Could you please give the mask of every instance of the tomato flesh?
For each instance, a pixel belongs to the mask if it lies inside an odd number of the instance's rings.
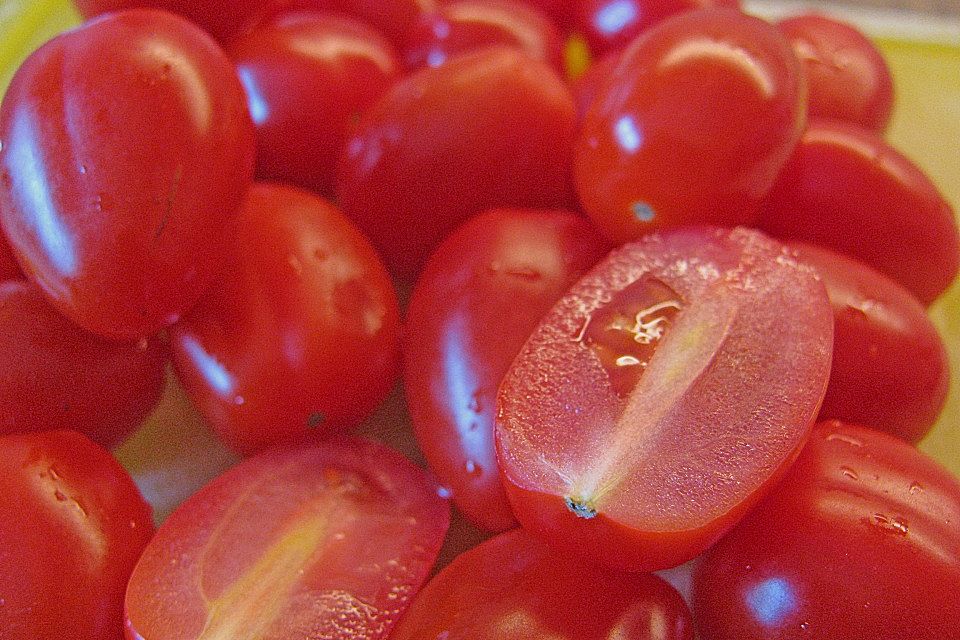
[[[605,571],[582,563],[577,559],[557,554],[522,530],[515,530],[498,536],[463,554],[433,579],[418,596],[390,640],[499,640],[506,638],[513,640],[609,640],[613,638],[628,638],[640,640],[693,640],[692,623],[689,611],[678,593],[658,577],[651,575],[631,575]]]
[[[758,640],[772,638],[787,640],[939,640],[956,637],[960,603],[956,596],[960,583],[960,485],[950,473],[906,443],[881,432],[831,421],[819,426],[785,481],[745,520],[705,556],[694,573],[694,608],[699,637],[705,640]]]
[[[544,319],[521,351],[500,387],[496,433],[498,458],[506,490],[520,523],[556,547],[610,566],[639,570],[666,568],[691,559],[719,538],[760,498],[799,452],[819,409],[829,373],[834,321],[823,286],[810,269],[799,265],[782,246],[753,231],[678,230],[630,244],[612,254],[569,291]]]
[[[126,598],[127,638],[163,638],[167,640],[310,640],[317,638],[340,640],[385,638],[431,569],[449,523],[449,508],[424,473],[397,453],[371,441],[336,440],[267,452],[238,465],[199,491],[170,516],[147,547],[130,580]]]

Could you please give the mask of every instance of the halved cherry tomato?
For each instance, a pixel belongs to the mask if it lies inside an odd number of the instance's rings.
[[[534,58],[552,66],[559,72],[563,72],[563,43],[559,30],[547,16],[535,8],[517,0],[452,0],[441,5],[436,11],[427,13],[407,32],[403,55],[406,65],[412,69],[438,66],[454,55],[477,50],[485,46],[499,44],[516,47]]]
[[[575,108],[568,88],[550,67],[510,48],[500,46],[458,56],[442,66],[422,70],[397,83],[363,118],[358,132],[349,142],[338,168],[337,195],[345,213],[356,222],[382,254],[393,274],[408,278],[415,275],[436,245],[461,222],[475,214],[494,207],[562,208],[571,199],[570,157],[575,125]]]
[[[82,433],[104,447],[115,447],[137,428],[158,402],[163,391],[166,350],[157,339],[145,339],[138,344],[115,343],[84,331],[56,312],[33,285],[21,281],[0,282],[0,430],[0,434],[45,431],[55,428],[68,428]]]
[[[765,203],[759,227],[775,237],[820,245],[859,259],[902,284],[924,304],[930,304],[954,281],[960,267],[960,238],[951,205],[917,166],[874,133],[852,124],[836,121],[812,121]]]
[[[891,116],[894,99],[894,90],[891,72],[879,49],[856,27],[830,17],[813,14],[804,14],[780,21],[776,25],[790,40],[805,69],[809,87],[808,110],[810,117],[839,119],[855,123],[879,133],[883,132]]]
[[[810,268],[799,265],[783,246],[752,230],[678,230],[651,236],[613,252],[560,300],[530,337],[502,382],[498,398],[496,442],[503,482],[517,518],[528,529],[558,549],[609,566],[635,570],[662,569],[690,560],[722,536],[765,494],[799,453],[820,407],[829,375],[834,319],[825,290]]]
[[[628,48],[587,115],[577,142],[574,167],[577,190],[585,211],[609,237],[619,243],[638,238],[651,230],[687,224],[715,224],[723,227],[755,222],[762,200],[799,139],[805,121],[806,91],[799,62],[785,37],[772,25],[729,8],[687,12],[667,19],[645,33]]]
[[[820,419],[837,419],[876,428],[914,443],[922,439],[937,420],[945,402],[950,383],[950,368],[946,348],[935,326],[929,319],[924,308],[911,293],[894,281],[864,264],[830,250],[792,242],[789,246],[799,255],[801,261],[814,267],[824,281],[833,309],[835,321],[834,349],[830,380],[820,414]]]
[[[146,549],[131,577],[125,601],[128,639],[197,640],[236,640],[243,638],[298,640],[380,640],[386,638],[427,576],[435,560],[449,522],[449,507],[423,472],[399,454],[379,444],[361,440],[338,440],[272,450],[242,463],[203,488],[170,516]]]
[[[784,482],[728,536],[708,552],[695,571],[694,608],[699,637],[705,640],[877,640],[940,640],[957,637],[960,603],[960,483],[949,472],[902,441],[880,432],[830,421],[819,426]]]
[[[399,76],[399,65],[391,45],[370,26],[345,16],[312,12],[284,12],[260,24],[248,34],[232,42],[227,50],[237,64],[237,72],[246,90],[249,108],[257,129],[257,174],[260,179],[285,181],[325,195],[332,195],[336,163],[348,137],[362,114]]]
[[[171,324],[192,307],[222,267],[226,242],[233,228],[236,211],[253,174],[254,136],[242,89],[230,61],[208,35],[184,19],[162,11],[139,9],[105,16],[51,40],[32,55],[16,73],[0,111],[0,221],[26,273],[37,282],[57,309],[88,330],[113,338],[136,339]]]
[[[224,441],[241,454],[250,454],[273,444],[314,432],[333,433],[356,425],[385,398],[399,374],[399,307],[389,276],[372,247],[336,207],[317,196],[292,187],[258,183],[251,188],[240,213],[239,232],[231,241],[229,265],[221,279],[190,315],[171,329],[174,363],[188,393]]]
[[[404,384],[416,437],[433,471],[451,491],[456,504],[474,522],[486,530],[501,531],[516,524],[500,482],[493,436],[493,428],[497,389],[507,369],[540,319],[578,278],[603,257],[610,248],[586,220],[571,213],[524,210],[494,210],[471,219],[448,237],[431,257],[417,283],[407,314],[404,343]]]
[[[74,431],[50,431],[0,437],[0,636],[5,640],[118,640],[122,635],[123,599],[128,579],[140,554],[154,532],[150,510],[127,473],[109,453]]]
[[[677,592],[661,579],[652,575],[632,575],[605,571],[584,563],[578,558],[556,554],[521,529],[500,535],[461,555],[429,583],[417,597],[393,634],[390,640],[609,640],[615,638],[642,640],[693,640],[693,624],[687,607]]]
[[[580,0],[579,5],[577,17],[579,30],[585,37],[594,55],[601,56],[628,46],[637,36],[667,18],[680,13],[704,8],[723,7],[740,9],[740,0]]]

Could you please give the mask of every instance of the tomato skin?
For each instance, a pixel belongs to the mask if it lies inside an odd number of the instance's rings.
[[[415,288],[407,313],[404,337],[404,383],[415,434],[423,452],[438,479],[451,489],[454,502],[475,524],[488,531],[503,531],[516,524],[501,485],[493,437],[493,429],[497,387],[525,341],[542,317],[576,280],[605,255],[609,247],[585,219],[565,211],[493,210],[467,221],[445,240],[429,260]]]
[[[388,41],[367,25],[343,16],[310,12],[281,13],[259,25],[245,36],[233,41],[228,50],[237,65],[237,71],[247,91],[247,99],[257,130],[257,175],[259,179],[282,181],[309,189],[326,196],[332,195],[336,163],[356,119],[398,78],[399,70],[396,55]]]
[[[536,8],[553,18],[558,27],[565,33],[570,32],[575,26],[576,22],[577,2],[572,2],[569,0],[526,0],[526,4]]]
[[[705,640],[758,640],[776,637],[785,640],[875,640],[938,640],[955,637],[960,608],[956,593],[960,586],[960,484],[950,473],[906,443],[881,432],[835,422],[819,424],[805,450],[783,483],[738,527],[705,555],[694,575],[694,608],[699,637]]]
[[[783,246],[752,230],[683,230],[655,234],[614,251],[573,287],[544,318],[519,353],[499,388],[495,438],[501,477],[515,515],[527,530],[560,551],[617,569],[647,571],[675,566],[695,557],[729,530],[778,480],[798,454],[818,413],[829,375],[834,320],[824,288],[810,268],[797,263]]]
[[[126,598],[127,639],[187,640],[243,637],[294,640],[384,639],[428,575],[449,524],[449,507],[421,469],[384,445],[357,439],[336,439],[267,451],[238,465],[200,490],[171,515],[145,550],[130,580]]]
[[[830,380],[820,414],[820,420],[836,419],[869,426],[914,443],[919,442],[935,423],[944,405],[949,388],[950,370],[947,351],[936,327],[929,319],[924,308],[911,293],[894,281],[864,264],[829,250],[799,243],[790,243],[802,261],[814,267],[822,277],[834,310],[835,323],[833,360]]]
[[[337,197],[344,211],[375,244],[393,274],[405,279],[416,275],[434,247],[460,223],[475,214],[494,207],[563,208],[571,198],[569,164],[575,124],[575,108],[568,88],[551,68],[509,48],[494,47],[456,57],[440,67],[424,69],[397,83],[362,119],[358,133],[350,140],[338,166]]]
[[[620,51],[614,51],[599,59],[593,61],[584,73],[572,83],[571,88],[577,107],[577,117],[578,123],[582,124],[594,101],[600,94],[604,84],[613,73],[619,63],[620,57]]]
[[[810,117],[837,119],[852,122],[881,134],[889,123],[894,101],[894,90],[891,72],[882,54],[868,37],[853,26],[829,17],[812,14],[805,14],[778,21],[777,26],[790,40],[805,69],[809,87],[808,112]]]
[[[555,554],[521,529],[501,535],[458,557],[422,590],[393,634],[390,640],[538,640],[547,637],[558,640],[607,640],[614,637],[642,640],[693,640],[693,625],[689,611],[678,593],[657,576],[620,574],[597,569],[576,559]]]
[[[21,279],[23,276],[4,235],[0,229],[0,282],[11,279]]]
[[[189,394],[225,443],[244,455],[313,432],[334,433],[356,425],[383,400],[399,374],[399,314],[396,296],[386,271],[372,247],[335,206],[312,194],[289,186],[261,183],[252,186],[240,213],[239,227],[225,274],[188,317],[171,329],[174,365]]]
[[[0,408],[0,435],[47,430],[64,426],[82,433],[104,447],[116,446],[135,430],[150,413],[159,400],[164,386],[164,373],[167,351],[158,339],[144,340],[138,345],[110,342],[81,329],[52,309],[37,289],[24,281],[0,282]]]
[[[686,224],[729,226],[754,223],[762,200],[801,135],[805,119],[806,88],[799,63],[784,36],[768,23],[727,8],[687,12],[667,19],[638,38],[622,55],[621,61],[585,119],[576,146],[574,168],[576,187],[584,209],[607,236],[621,244],[653,230]]]
[[[436,10],[439,4],[436,0],[282,0],[286,9],[303,9],[341,12],[358,18],[374,27],[388,38],[397,48],[401,47],[408,32],[423,15]]]
[[[110,338],[132,340],[151,334],[172,323],[195,303],[222,265],[225,240],[232,228],[236,209],[252,176],[254,153],[253,131],[240,84],[227,57],[204,32],[178,16],[154,10],[134,10],[95,20],[55,38],[35,52],[17,72],[0,110],[0,222],[27,275],[37,282],[57,309],[82,327]]]
[[[438,66],[454,55],[476,50],[485,46],[497,44],[516,47],[535,59],[550,65],[559,72],[563,73],[563,43],[559,30],[548,17],[536,8],[515,0],[453,0],[442,5],[434,12],[425,14],[407,33],[403,56],[408,69]]]
[[[109,453],[74,431],[52,431],[0,437],[0,592],[4,601],[0,611],[0,626],[4,640],[33,640],[56,638],[75,640],[118,640],[122,635],[122,604],[128,577],[154,530],[150,510],[127,473]]]
[[[681,13],[700,9],[722,7],[736,9],[740,8],[740,0],[584,0],[580,4],[577,17],[579,29],[586,39],[594,56],[601,56],[628,46],[637,36],[667,18]]]
[[[930,304],[953,282],[960,267],[960,238],[951,205],[917,166],[876,135],[855,125],[837,121],[817,120],[811,123],[765,202],[759,227],[775,237],[819,245],[861,260],[905,286],[924,304]]]

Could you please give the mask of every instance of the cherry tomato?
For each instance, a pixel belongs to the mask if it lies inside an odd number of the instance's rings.
[[[19,267],[9,246],[6,239],[0,229],[0,282],[10,279],[19,279],[23,277]]]
[[[809,116],[838,119],[852,122],[879,133],[883,132],[889,121],[893,106],[894,95],[893,80],[890,70],[880,51],[863,33],[853,26],[826,16],[807,14],[792,17],[778,22],[777,26],[790,40],[805,69],[809,88],[808,110]]]
[[[57,638],[76,640],[118,640],[122,635],[123,599],[127,581],[140,554],[154,532],[149,508],[128,475],[109,453],[73,431],[50,431],[0,437],[0,604],[0,635],[5,640],[43,640]]]
[[[462,221],[477,213],[496,207],[562,208],[570,199],[569,164],[575,124],[575,108],[568,88],[552,69],[508,47],[491,47],[475,53],[461,55],[436,68],[424,69],[399,82],[364,117],[339,164],[337,195],[345,213],[355,221],[381,252],[390,270],[401,278],[414,276],[435,246]]]
[[[594,55],[601,56],[625,47],[640,34],[667,18],[680,13],[705,8],[723,7],[740,9],[740,0],[582,0],[579,4],[577,19],[579,29],[586,39]]]
[[[408,32],[422,15],[436,10],[439,3],[437,0],[281,0],[288,9],[331,10],[354,16],[373,26],[391,40],[396,47],[401,47]]]
[[[323,443],[269,451],[238,465],[196,493],[165,522],[145,551],[132,575],[125,600],[128,639],[199,640],[253,638],[295,640],[384,640],[427,576],[440,548],[449,520],[449,507],[420,469],[385,446],[362,440],[336,440]]]
[[[569,32],[575,27],[578,2],[569,0],[524,0],[527,4],[540,10],[552,18],[557,26],[565,33]]]
[[[404,385],[418,443],[440,481],[450,488],[456,505],[485,530],[500,531],[516,525],[499,480],[493,436],[493,429],[497,387],[523,344],[542,317],[576,280],[606,254],[608,246],[586,220],[571,213],[524,210],[495,210],[470,219],[443,242],[427,264],[412,297],[406,319],[404,351]]]
[[[108,337],[134,340],[172,323],[194,304],[222,266],[225,241],[253,169],[254,137],[242,90],[229,60],[204,32],[178,16],[155,10],[132,10],[95,20],[55,38],[36,51],[16,73],[0,111],[0,221],[27,274],[38,283],[57,309],[85,328]]]
[[[576,147],[574,173],[582,205],[602,230],[618,243],[634,239],[652,230],[689,223],[729,226],[754,222],[761,202],[799,138],[804,122],[806,92],[800,66],[785,37],[769,24],[734,10],[716,9],[684,13],[669,19],[646,32],[629,47],[586,118]]]
[[[594,101],[600,94],[604,84],[613,73],[620,61],[620,52],[612,52],[601,58],[592,62],[585,72],[573,82],[571,88],[576,102],[578,122],[582,124]]]
[[[820,414],[821,419],[833,418],[876,428],[914,443],[922,439],[935,423],[944,405],[949,388],[950,370],[946,348],[935,326],[928,318],[924,308],[911,293],[894,281],[864,264],[829,250],[793,242],[791,246],[803,262],[814,267],[822,277],[833,307],[835,322],[835,337],[830,381]]]
[[[818,119],[811,124],[766,201],[759,226],[777,238],[797,240],[826,247],[859,259],[902,284],[924,304],[932,303],[953,281],[960,267],[960,238],[951,205],[917,166],[873,133],[851,124]]]
[[[115,446],[127,437],[147,417],[159,400],[163,389],[166,351],[156,339],[144,340],[138,345],[111,342],[82,330],[55,311],[32,285],[21,281],[0,282],[0,408],[0,434],[40,431],[63,427],[78,431],[105,447]]]
[[[251,188],[240,214],[239,231],[232,244],[228,268],[222,278],[187,318],[170,330],[176,369],[192,399],[225,442],[240,453],[249,454],[268,446],[315,431],[329,433],[355,426],[383,400],[397,379],[399,366],[399,333],[398,304],[389,277],[372,247],[333,205],[308,192],[281,185],[258,184]]]
[[[678,593],[662,580],[652,575],[632,575],[607,572],[584,564],[576,558],[556,554],[520,529],[501,535],[460,556],[429,583],[417,597],[390,640],[542,640],[608,640],[614,638],[627,638],[639,640],[693,640],[693,625],[689,611]]]
[[[257,129],[257,177],[292,183],[325,195],[332,195],[336,162],[350,133],[361,115],[398,77],[398,64],[391,45],[372,28],[351,18],[314,12],[280,13],[232,43],[228,51],[237,64],[237,72],[246,89],[249,108]]]
[[[949,472],[902,441],[868,429],[833,422],[820,425],[786,480],[749,517],[707,554],[694,573],[694,608],[699,637],[705,640],[840,640],[942,640],[956,637],[960,600],[960,484]]]
[[[507,495],[521,524],[559,550],[616,568],[651,570],[674,566],[695,557],[729,530],[763,496],[799,453],[820,407],[829,374],[834,320],[824,288],[810,268],[799,265],[784,247],[754,231],[742,230],[679,230],[651,236],[617,250],[580,281],[549,312],[521,350],[500,386],[496,430],[498,459]]]
[[[442,5],[434,12],[425,14],[407,33],[404,54],[405,62],[410,69],[438,66],[454,55],[476,50],[488,45],[501,44],[518,48],[534,58],[552,66],[559,72],[563,72],[563,44],[559,30],[547,16],[535,8],[516,0],[453,0]]]

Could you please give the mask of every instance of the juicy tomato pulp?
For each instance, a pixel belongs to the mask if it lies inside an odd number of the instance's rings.
[[[708,552],[695,571],[694,604],[698,631],[702,640],[878,640],[943,640],[957,637],[957,623],[960,618],[960,483],[949,472],[905,443],[873,430],[832,422],[817,426],[808,445],[782,484],[729,535]]]
[[[479,215],[463,225],[443,242],[428,262],[411,299],[405,329],[404,386],[417,440],[437,478],[451,489],[454,501],[475,524],[493,532],[516,525],[500,482],[493,437],[493,429],[497,387],[527,337],[548,310],[578,278],[604,256],[609,247],[586,220],[571,213],[524,210],[498,210]]]
[[[130,580],[126,598],[128,639],[199,640],[231,640],[257,638],[276,640],[351,639],[384,640],[435,562],[449,522],[449,507],[420,469],[385,446],[362,440],[334,440],[320,444],[273,450],[244,462],[206,486],[170,516],[147,547]]]
[[[585,564],[577,558],[556,554],[520,529],[500,535],[461,555],[430,582],[417,597],[390,640],[544,640],[610,640],[616,637],[643,640],[692,640],[693,634],[689,610],[677,592],[657,576],[613,573]]]
[[[806,90],[799,62],[783,35],[764,21],[725,8],[684,13],[666,20],[644,33],[627,49],[586,116],[576,147],[574,167],[576,186],[585,211],[608,236],[618,242],[633,240],[652,230],[685,224],[711,224],[730,226],[755,222],[762,200],[798,140],[805,122]]]
[[[128,474],[109,453],[74,431],[48,431],[0,438],[0,636],[5,640],[34,640],[60,638],[74,640],[113,640],[121,637],[124,590],[133,567],[154,530],[150,510]]]
[[[111,338],[137,339],[173,323],[196,302],[223,266],[224,251],[239,205],[253,175],[254,133],[240,84],[229,59],[208,35],[182,18],[162,11],[140,9],[107,15],[56,37],[34,53],[16,73],[0,110],[0,221],[23,267],[60,311],[84,328]]]
[[[333,205],[310,193],[282,185],[254,184],[240,213],[238,236],[232,239],[227,272],[190,315],[171,330],[174,363],[188,393],[226,443],[244,455],[312,432],[333,433],[356,425],[384,399],[399,374],[399,312],[395,293],[385,269],[371,245]]]
[[[521,351],[500,387],[496,433],[498,458],[508,495],[520,523],[558,548],[615,567],[644,571],[674,566],[697,555],[715,541],[755,503],[797,455],[819,410],[830,369],[833,317],[824,288],[810,269],[799,265],[782,246],[753,231],[687,230],[652,236],[614,252],[581,281],[550,311]]]

